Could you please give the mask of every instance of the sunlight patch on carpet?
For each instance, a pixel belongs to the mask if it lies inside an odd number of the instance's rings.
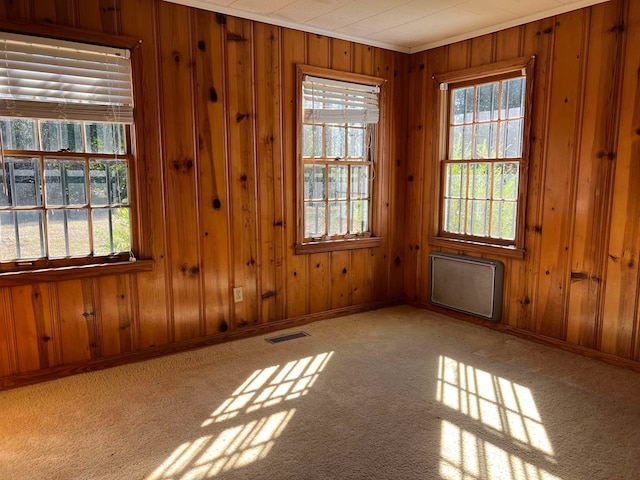
[[[288,362],[285,366],[276,365],[257,370],[251,374],[231,396],[223,402],[201,426],[205,431],[195,440],[182,443],[146,480],[197,480],[215,477],[221,473],[250,464],[265,458],[296,412],[296,408],[282,408],[288,402],[299,399],[307,394],[332,357],[333,351]]]
[[[457,480],[501,479],[508,480],[562,480],[549,472],[556,463],[554,452],[532,394],[529,388],[445,356],[440,356],[437,389],[437,400],[453,411],[451,418],[442,421],[441,430],[440,475],[444,480]],[[464,428],[470,419],[480,424],[471,432]],[[535,464],[521,459],[525,455],[536,460]]]

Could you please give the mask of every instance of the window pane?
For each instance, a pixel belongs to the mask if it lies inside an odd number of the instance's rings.
[[[0,119],[0,127],[2,131],[3,144],[5,149],[12,150],[37,150],[35,120],[31,119]]]
[[[81,256],[89,255],[90,251],[89,232],[87,210],[68,210],[51,210],[47,211],[47,228],[50,257]]]
[[[323,202],[305,202],[305,237],[319,237],[326,234],[326,226],[325,222],[326,208],[326,204]]]
[[[489,199],[490,183],[490,163],[474,163],[469,166],[470,170],[469,181],[469,197],[479,199]]]
[[[44,244],[42,216],[42,211],[22,211],[16,213],[17,217],[19,241],[18,242],[18,247],[20,251],[19,258],[24,259],[44,258]]]
[[[123,124],[99,123],[85,123],[85,130],[87,145],[87,152],[94,153],[125,154],[125,133]]]
[[[467,164],[447,164],[446,169],[446,186],[445,193],[446,197],[461,198],[467,195]]]
[[[40,138],[42,151],[60,151],[83,152],[82,125],[80,122],[69,122],[49,120],[40,120]]]
[[[128,205],[128,167],[127,162],[98,160],[93,160],[89,163],[90,175],[91,201],[93,206],[114,205]]]
[[[449,158],[454,160],[463,159],[471,159],[472,143],[472,129],[475,128],[471,125],[464,125],[466,126],[453,127],[451,128],[450,141],[450,149]]]
[[[481,236],[488,236],[488,211],[489,201],[483,200],[469,200],[468,204],[467,221],[467,233],[472,235]]]
[[[499,87],[499,82],[488,83],[490,84],[479,85],[477,89],[476,122],[483,122],[493,120],[498,120],[498,109]]]
[[[325,126],[326,146],[326,158],[343,158],[346,156],[345,147],[345,128],[334,126]]]
[[[324,200],[326,191],[325,186],[325,173],[326,167],[323,165],[305,165],[304,173],[305,195],[305,200]]]
[[[16,246],[17,246],[16,235],[16,229],[17,221],[15,212],[2,211],[0,214],[0,260],[5,261],[18,259],[18,256]]]
[[[465,88],[452,90],[452,109],[453,113],[451,121],[452,125],[459,125],[465,123],[471,123],[473,120],[473,87],[469,87]]]
[[[464,216],[461,207],[462,201],[458,199],[445,199],[445,231],[452,233],[462,233],[462,221]]]
[[[494,181],[493,198],[497,200],[505,199],[508,200],[516,200],[518,195],[519,169],[519,163],[498,163],[494,165]]]
[[[38,206],[42,205],[40,164],[38,160],[33,158],[8,157],[5,161],[5,167],[4,172],[0,171],[0,205],[5,206]],[[6,193],[4,187],[5,176],[6,178]]]
[[[329,166],[329,199],[347,199],[348,191],[347,187],[348,183],[348,166],[344,165],[340,166]]]
[[[368,226],[369,204],[368,200],[360,200],[356,201],[351,201],[351,217],[350,219],[351,223],[349,231],[350,233],[355,234],[364,232],[368,231]]]
[[[525,84],[525,77],[503,81],[502,87],[501,110],[501,118],[506,119],[519,118],[524,116]]]
[[[490,122],[492,123],[476,124],[474,156],[473,158],[477,159],[496,158],[497,122]]]
[[[329,202],[329,235],[347,234],[347,215],[348,201],[335,201],[333,202]]]
[[[303,157],[307,158],[316,157],[322,157],[322,126],[307,125],[303,125]]]
[[[113,253],[128,252],[131,248],[131,235],[129,213],[129,209],[125,208],[117,209],[104,209],[94,210],[92,214],[92,219],[94,246],[94,254],[99,255],[104,255]]]
[[[45,177],[46,201],[48,206],[52,205],[56,206],[69,205],[84,205],[87,203],[86,190],[85,166],[84,162],[80,161],[55,160],[47,159],[45,163]]]
[[[369,194],[369,166],[351,166],[351,199],[358,198],[368,198]]]
[[[523,119],[501,122],[501,126],[499,152],[499,158],[520,158],[522,155],[522,146],[523,134],[522,130],[523,126]]]
[[[366,137],[364,128],[355,128],[349,125],[348,132],[348,156],[352,158],[364,158],[365,146],[365,137]]]

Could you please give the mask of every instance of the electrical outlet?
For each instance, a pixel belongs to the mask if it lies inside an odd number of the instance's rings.
[[[234,303],[238,303],[243,301],[243,291],[242,287],[234,287],[233,290]]]

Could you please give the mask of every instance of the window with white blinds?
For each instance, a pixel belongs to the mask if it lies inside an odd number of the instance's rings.
[[[300,77],[300,100],[299,151],[300,191],[298,244],[302,246],[321,243],[334,246],[336,241],[349,240],[354,249],[358,239],[371,239],[374,235],[373,214],[375,210],[375,194],[376,142],[380,111],[379,103],[381,79],[306,66],[299,66],[302,73]]]
[[[0,32],[0,271],[34,270],[45,267],[63,267],[132,259],[134,218],[130,177],[133,160],[133,96],[130,57],[127,50]]]
[[[0,116],[100,122],[113,122],[129,124],[133,122],[133,106],[130,59],[128,50],[0,32]]]

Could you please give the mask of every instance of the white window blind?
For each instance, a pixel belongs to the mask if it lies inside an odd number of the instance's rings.
[[[327,123],[379,123],[379,87],[375,85],[367,85],[308,76],[304,77],[302,86],[303,98],[304,122],[320,124]]]
[[[133,107],[130,60],[128,50],[0,32],[0,117],[16,117],[103,122],[133,123]]]

